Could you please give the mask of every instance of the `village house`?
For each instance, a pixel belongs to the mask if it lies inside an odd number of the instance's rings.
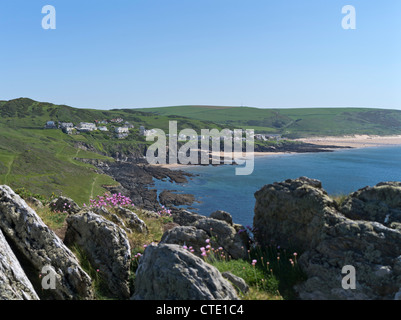
[[[88,132],[93,131],[97,129],[96,125],[94,123],[80,122],[78,126],[77,127],[78,130],[82,132]]]
[[[73,134],[74,128],[72,127],[64,127],[63,129],[62,127],[62,132],[68,134]]]
[[[69,122],[59,122],[59,128],[63,129],[64,128],[72,128],[74,127],[73,123]]]
[[[115,133],[120,134],[125,133],[129,133],[129,128],[124,126],[125,127],[116,127],[115,129]]]
[[[99,129],[98,130],[105,132],[108,131],[107,127],[105,126],[101,126],[97,128]]]

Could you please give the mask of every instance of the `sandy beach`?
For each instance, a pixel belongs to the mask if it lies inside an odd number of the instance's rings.
[[[353,136],[327,137],[316,137],[312,138],[296,139],[298,141],[319,145],[331,145],[343,147],[359,148],[372,147],[384,146],[395,145],[401,145],[401,135],[393,136],[382,136],[360,135]]]

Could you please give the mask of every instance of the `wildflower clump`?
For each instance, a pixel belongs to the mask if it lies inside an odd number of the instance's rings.
[[[163,206],[162,205],[162,210],[159,210],[157,213],[160,215],[158,216],[165,217],[171,217],[172,213],[171,215],[171,210],[166,208]]]
[[[94,199],[90,199],[89,202],[89,208],[99,208],[103,207],[110,208],[123,207],[127,208],[134,207],[134,205],[131,199],[130,198],[125,196],[120,193],[112,194],[106,193],[103,195],[99,195]],[[84,204],[84,207],[86,207],[86,204]]]

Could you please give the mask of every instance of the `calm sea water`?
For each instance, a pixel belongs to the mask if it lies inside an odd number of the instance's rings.
[[[254,193],[266,184],[304,176],[320,180],[325,190],[331,195],[346,194],[367,186],[371,186],[384,181],[401,181],[401,146],[394,146],[390,147],[384,147],[357,149],[351,149],[332,152],[304,154],[287,154],[255,157],[255,164],[253,173],[248,176],[235,176],[235,166],[198,166],[188,167],[182,170],[198,175],[185,184],[176,184],[155,180],[155,186],[159,192],[166,189],[193,194],[200,203],[196,203],[191,206],[193,211],[206,216],[216,210],[224,210],[232,214],[235,223],[252,226],[255,202]]]

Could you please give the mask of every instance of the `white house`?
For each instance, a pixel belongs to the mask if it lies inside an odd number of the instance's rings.
[[[65,122],[61,122],[60,121],[59,126],[61,129],[68,128],[73,128],[74,126],[74,124],[72,123]]]
[[[97,129],[95,124],[94,123],[80,122],[78,126],[77,127],[78,130],[83,131],[93,131]]]
[[[116,126],[115,131],[117,134],[128,133],[129,133],[129,128],[124,126],[125,127],[117,127]]]
[[[107,127],[105,126],[101,126],[97,128],[99,129],[97,130],[104,131],[106,131],[104,132],[108,131]]]

